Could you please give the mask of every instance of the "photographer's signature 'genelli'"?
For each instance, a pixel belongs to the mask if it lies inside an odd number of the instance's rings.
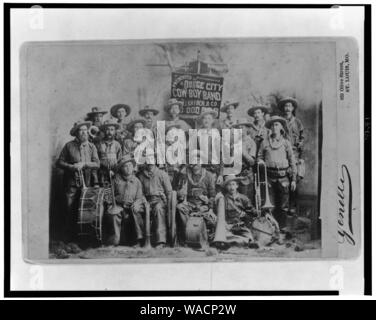
[[[341,167],[340,177],[337,191],[338,199],[338,225],[339,243],[344,243],[345,241],[351,245],[355,245],[354,232],[353,234],[352,211],[352,185],[351,180],[350,173],[346,165],[343,164]]]

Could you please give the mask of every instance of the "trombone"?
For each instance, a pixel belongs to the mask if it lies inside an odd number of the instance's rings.
[[[268,187],[267,170],[265,162],[263,160],[259,160],[256,165],[256,172],[254,175],[255,197],[255,202],[256,210],[258,217],[260,217],[263,210],[268,210],[274,207],[271,202],[270,199]],[[265,201],[263,205],[262,206],[261,188],[264,187],[265,191]],[[264,177],[263,181],[261,181],[260,174],[260,167],[263,168],[264,173]]]

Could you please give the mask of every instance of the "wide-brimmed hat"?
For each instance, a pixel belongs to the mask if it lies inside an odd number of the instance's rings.
[[[176,104],[180,106],[184,105],[183,104],[183,102],[178,100],[174,98],[172,98],[168,100],[166,105],[165,106],[165,111],[169,111],[171,107],[172,106]]]
[[[115,128],[115,129],[119,129],[120,126],[118,122],[114,119],[110,119],[106,120],[100,127],[100,130],[104,131],[107,127],[112,126],[116,127]]]
[[[273,116],[271,116],[270,119],[265,122],[265,127],[269,129],[270,129],[273,123],[276,122],[280,122],[286,132],[287,132],[287,120],[282,117],[275,115]]]
[[[93,107],[91,112],[87,113],[87,116],[90,117],[96,114],[101,114],[103,115],[109,112],[107,111],[101,110],[100,111],[98,107]]]
[[[142,119],[136,119],[132,121],[127,125],[127,128],[128,130],[133,132],[135,124],[140,123],[142,123],[145,128],[146,122],[146,120]]]
[[[128,154],[126,155],[124,155],[119,161],[117,165],[117,169],[119,170],[122,166],[128,162],[132,162],[134,166],[136,165],[136,161],[135,161],[134,157]]]
[[[76,122],[75,122],[71,130],[70,129],[70,134],[71,136],[75,136],[77,131],[80,127],[85,126],[89,129],[92,124],[92,122],[90,121],[84,121],[80,120]]]
[[[228,183],[232,181],[236,181],[238,182],[242,180],[244,178],[238,177],[237,177],[234,175],[227,175],[226,177],[225,175],[222,185],[222,187],[225,187]]]
[[[259,109],[263,111],[266,115],[266,113],[270,113],[270,109],[267,107],[263,105],[256,105],[249,108],[247,112],[249,116],[253,117],[254,112]]]
[[[240,126],[244,126],[251,127],[252,125],[250,122],[246,121],[241,121],[243,122],[239,122],[233,125],[232,128],[239,128]]]
[[[283,112],[283,108],[285,104],[289,102],[293,104],[294,110],[298,107],[298,101],[294,98],[290,97],[286,97],[282,99],[278,102],[278,109],[282,110]]]
[[[112,105],[110,112],[113,117],[117,117],[117,111],[122,108],[124,108],[126,112],[127,116],[131,113],[131,107],[129,105],[123,104],[117,104],[113,106]]]
[[[226,113],[229,106],[234,106],[235,110],[239,105],[239,102],[237,101],[231,100],[232,101],[228,100],[229,101],[224,102],[223,106],[221,107],[220,111],[225,113],[225,111]]]
[[[149,106],[145,106],[144,108],[139,111],[139,115],[142,116],[146,116],[144,115],[148,112],[152,112],[155,116],[156,115],[160,112],[156,109],[152,108]]]
[[[213,110],[210,110],[203,112],[199,115],[199,119],[201,119],[202,120],[204,116],[209,114],[213,116],[213,118],[216,118],[217,116],[217,112]]]

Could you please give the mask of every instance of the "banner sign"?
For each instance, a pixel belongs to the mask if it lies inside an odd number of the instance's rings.
[[[217,77],[198,74],[193,74],[173,72],[172,74],[171,91],[171,97],[184,102],[183,107],[182,105],[181,115],[187,117],[196,117],[206,111],[213,110],[217,112],[217,117],[219,117],[222,97],[223,83],[223,77]]]

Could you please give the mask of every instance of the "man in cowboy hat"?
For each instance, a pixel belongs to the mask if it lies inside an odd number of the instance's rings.
[[[104,217],[104,220],[107,232],[106,242],[108,245],[131,244],[136,243],[137,248],[143,244],[144,236],[144,223],[143,219],[144,207],[144,198],[142,189],[142,185],[138,178],[134,174],[136,164],[134,158],[129,155],[126,155],[119,161],[118,168],[114,181],[114,191],[116,204],[122,207],[124,211],[115,213],[107,212]]]
[[[178,204],[176,209],[177,215],[177,229],[178,239],[181,244],[185,244],[185,238],[186,226],[189,216],[193,213],[202,215],[205,221],[208,230],[209,242],[213,239],[215,231],[216,217],[213,211],[215,205],[214,201],[216,193],[215,188],[215,178],[213,174],[209,173],[206,169],[201,166],[200,161],[204,157],[203,153],[198,150],[194,150],[191,155],[191,157],[194,162],[189,164],[186,171],[187,176],[186,181],[178,192],[178,197],[186,200]]]
[[[289,208],[289,198],[290,190],[295,192],[297,173],[296,162],[290,141],[284,138],[284,135],[287,130],[286,121],[284,118],[277,116],[273,116],[266,122],[265,126],[271,131],[268,137],[262,141],[259,151],[257,159],[265,162],[267,169],[270,199],[274,207],[273,213],[281,228],[281,229],[287,233],[291,233],[291,214]]]
[[[101,110],[100,111],[98,107],[93,107],[91,111],[92,112],[87,113],[87,116],[85,120],[93,122],[91,124],[99,128],[103,123],[103,115],[107,113],[107,111]]]
[[[254,120],[249,129],[249,132],[252,138],[256,143],[259,148],[260,145],[262,140],[264,140],[268,135],[268,130],[265,126],[265,116],[271,111],[265,106],[261,105],[257,105],[248,109],[248,115],[254,119]]]
[[[117,104],[113,106],[112,106],[110,110],[112,117],[116,118],[119,125],[119,129],[117,131],[115,138],[121,145],[123,142],[127,137],[129,133],[127,130],[127,118],[131,112],[131,108],[129,105],[123,104]]]
[[[122,155],[122,149],[120,143],[117,141],[115,139],[116,130],[119,128],[119,124],[113,119],[109,119],[102,124],[100,128],[104,135],[104,139],[96,144],[98,155],[100,160],[99,179],[100,185],[104,186],[109,183],[110,179],[109,178],[110,171],[114,171]]]
[[[241,172],[239,175],[242,179],[239,185],[239,191],[250,199],[254,200],[254,188],[253,167],[255,163],[257,149],[255,141],[252,138],[248,133],[248,131],[252,124],[246,121],[234,125],[233,128],[242,129],[242,167]]]
[[[169,114],[170,118],[170,120],[166,121],[166,126],[169,126],[175,124],[180,125],[181,129],[186,132],[187,131],[192,128],[191,127],[187,122],[179,118],[180,113],[180,109],[183,105],[183,102],[180,101],[174,98],[170,98],[172,99],[169,99],[165,107],[165,111]]]
[[[123,154],[125,155],[129,155],[134,156],[134,152],[137,147],[140,143],[134,140],[135,134],[137,130],[145,128],[146,122],[146,120],[142,119],[135,119],[128,124],[128,131],[129,133],[128,138],[124,140],[123,145]]]
[[[225,129],[228,128],[228,129],[232,128],[232,126],[238,122],[238,120],[234,118],[234,113],[235,109],[239,106],[239,102],[235,101],[226,101],[223,106],[220,110],[221,112],[226,113],[226,118],[220,121],[220,127],[221,129]]]
[[[227,175],[224,180],[223,185],[225,204],[226,234],[226,242],[231,245],[232,244],[251,247],[249,248],[258,248],[258,246],[255,242],[251,231],[249,228],[254,209],[248,197],[238,192],[239,183],[242,179],[241,177],[237,177],[234,175]]]
[[[159,113],[160,112],[156,109],[149,106],[145,106],[144,108],[139,111],[139,115],[145,119],[146,123],[145,122],[145,127],[153,131],[153,134],[156,135],[157,125],[156,127],[155,119],[155,115],[156,117]]]
[[[138,177],[141,182],[143,187],[143,191],[147,201],[149,202],[151,210],[151,223],[152,241],[156,246],[156,248],[164,248],[167,240],[167,227],[166,223],[168,210],[168,205],[171,200],[172,188],[170,180],[166,172],[162,171],[154,164],[147,163],[143,165],[139,172]],[[154,154],[146,154],[147,158],[151,156],[154,157]]]
[[[296,161],[297,169],[297,182],[304,177],[305,169],[305,165],[303,157],[304,135],[304,128],[302,122],[295,116],[296,110],[298,107],[298,101],[291,97],[287,97],[280,100],[278,104],[278,107],[281,112],[286,120],[288,130],[287,134],[292,146],[294,153]],[[296,211],[296,203],[297,191],[290,193],[290,210]]]
[[[58,160],[57,165],[64,170],[65,197],[67,208],[66,223],[65,223],[67,239],[72,240],[76,238],[77,213],[81,189],[83,185],[82,177],[83,178],[86,186],[91,186],[92,182],[92,170],[99,168],[99,160],[96,147],[88,141],[88,129],[91,125],[91,121],[77,121],[70,131],[70,135],[76,138],[66,143],[61,152]]]

